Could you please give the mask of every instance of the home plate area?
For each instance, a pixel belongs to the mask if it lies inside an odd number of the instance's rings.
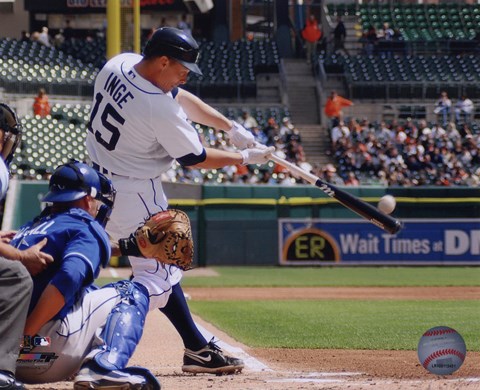
[[[347,389],[357,390],[368,389],[426,389],[433,390],[480,389],[480,353],[470,353],[461,369],[452,375],[440,377],[431,374],[420,366],[415,351],[361,351],[339,350],[310,350],[250,348],[238,342],[195,315],[195,322],[208,341],[214,335],[224,352],[244,360],[245,367],[242,373],[234,375],[216,376],[204,374],[188,375],[181,372],[183,349],[180,338],[172,326],[159,311],[152,311],[147,319],[144,335],[132,359],[132,363],[148,367],[159,378],[163,389],[214,389],[243,390],[252,389],[273,390],[296,389],[330,389],[334,390]]]

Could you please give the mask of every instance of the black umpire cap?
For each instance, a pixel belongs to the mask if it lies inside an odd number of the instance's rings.
[[[164,55],[174,59],[183,65],[192,72],[202,75],[202,72],[196,63],[199,55],[199,46],[192,36],[179,29],[171,27],[162,27],[164,28],[157,29],[147,43],[144,49],[143,54],[146,59]]]

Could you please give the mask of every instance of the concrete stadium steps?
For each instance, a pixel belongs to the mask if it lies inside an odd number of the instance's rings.
[[[319,125],[305,124],[296,124],[294,121],[296,127],[299,129],[302,139],[302,143],[306,156],[307,161],[311,163],[318,163],[322,165],[332,162],[331,158],[327,153],[330,149],[330,140],[325,128]]]
[[[282,59],[282,67],[288,101],[288,105],[293,123],[319,124],[318,99],[316,89],[316,80],[312,73],[311,67],[307,64],[305,59]]]
[[[262,73],[257,75],[256,82],[257,89],[256,102],[261,103],[265,102],[278,104],[282,102],[282,97],[280,75],[272,73]]]
[[[316,105],[317,100],[316,87],[309,85],[303,86],[299,85],[292,88],[288,91],[289,107],[293,123],[300,123],[319,124],[319,114],[317,104]]]
[[[319,107],[319,97],[317,93],[316,81],[312,71],[311,66],[307,64],[305,59],[282,59],[282,69],[288,101],[288,106],[292,121],[299,130],[302,138],[302,145],[305,151],[307,160],[312,164],[317,163],[323,165],[332,161],[327,153],[330,147],[330,143],[328,135],[324,127],[319,124],[321,115]]]
[[[345,47],[350,55],[356,55],[361,53],[362,49],[362,45],[360,41],[361,36],[362,32],[359,23],[358,16],[353,15],[346,17],[344,15],[343,19],[347,32],[345,43]]]

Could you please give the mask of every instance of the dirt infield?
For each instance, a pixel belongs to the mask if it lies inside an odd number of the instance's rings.
[[[453,375],[442,377],[431,375],[419,364],[415,351],[320,350],[272,349],[254,349],[243,345],[199,318],[194,318],[205,331],[212,333],[226,344],[232,353],[246,361],[246,367],[242,374],[218,377],[209,375],[184,375],[181,371],[183,351],[181,340],[172,326],[159,311],[153,311],[148,315],[144,335],[132,360],[132,364],[146,366],[158,377],[162,384],[162,389],[173,390],[189,388],[197,390],[220,389],[246,390],[323,389],[337,390],[344,389],[360,390],[373,389],[427,389],[431,390],[480,389],[480,353],[469,352],[463,366]],[[427,288],[321,288],[185,288],[192,300],[245,299],[404,299],[480,299],[480,288],[467,287]],[[72,382],[62,382],[52,385],[28,386],[28,389],[72,389]]]
[[[147,323],[145,335],[133,359],[138,364],[143,364],[152,369],[162,383],[162,388],[169,390],[189,388],[197,390],[218,389],[246,390],[322,389],[340,390],[347,389],[443,389],[480,389],[480,353],[469,353],[465,362],[459,371],[448,377],[437,377],[428,373],[419,363],[415,351],[362,351],[340,350],[255,349],[246,347],[197,317],[196,322],[234,348],[240,348],[241,353],[236,350],[236,356],[244,358],[247,366],[242,374],[231,376],[218,377],[207,375],[188,376],[181,373],[180,367],[182,356],[181,342],[170,324],[165,322],[160,314],[150,313]],[[159,323],[163,327],[159,333]]]

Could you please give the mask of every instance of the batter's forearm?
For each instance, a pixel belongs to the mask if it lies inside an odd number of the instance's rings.
[[[230,152],[222,150],[215,149],[209,148],[205,148],[206,152],[206,157],[204,161],[191,167],[193,168],[216,169],[231,165],[237,165],[243,163],[243,159],[242,155],[238,152]]]
[[[226,131],[230,130],[233,124],[229,119],[194,95],[184,90],[180,89],[176,99],[180,104],[190,120],[197,123],[212,127],[218,130],[222,130]]]

